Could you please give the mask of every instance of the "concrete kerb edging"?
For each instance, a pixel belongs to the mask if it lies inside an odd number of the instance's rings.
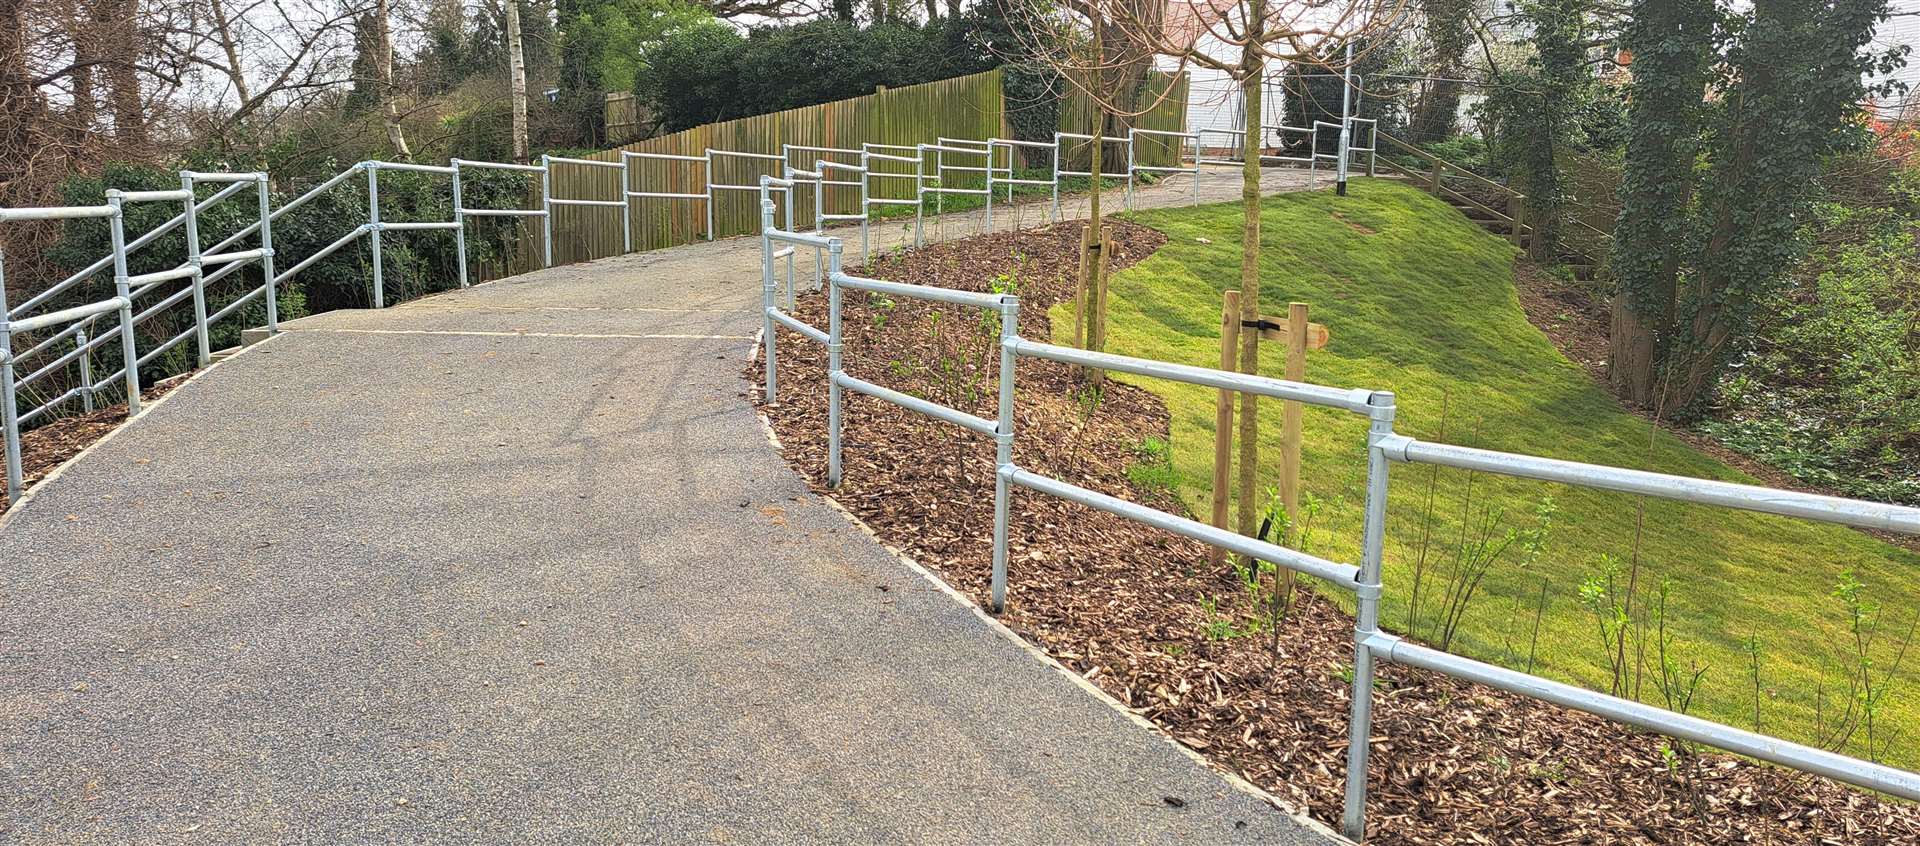
[[[964,593],[960,592],[902,550],[884,541],[875,529],[831,496],[815,494],[847,521],[941,593],[968,610],[992,632],[1017,647],[1030,657],[1069,680],[1080,689],[1220,778],[1231,787],[1270,805],[1304,827],[1327,838],[1331,844],[1349,844],[1353,842],[1276,795],[1219,766],[1200,753],[1181,743],[1159,725],[1135,711],[1015,632]],[[756,415],[770,444],[777,453],[783,453],[784,448],[767,414],[757,410]],[[760,343],[757,335],[754,348],[746,357],[749,363],[759,359]]]
[[[271,335],[260,341],[221,351],[222,355],[205,366],[175,378],[180,380],[176,386],[157,399],[149,401],[142,400],[140,412],[122,421],[99,440],[87,446],[52,469],[26,490],[18,500],[11,503],[6,511],[0,514],[0,530],[4,530],[21,511],[23,506],[32,501],[45,486],[59,478],[66,470],[98,448],[111,441],[132,425],[166,403],[178,392],[215,369],[279,337]]]

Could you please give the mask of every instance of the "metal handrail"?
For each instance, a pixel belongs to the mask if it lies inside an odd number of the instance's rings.
[[[543,265],[553,266],[555,206],[620,208],[623,216],[623,249],[632,250],[633,201],[641,199],[705,200],[706,239],[715,239],[716,191],[761,189],[760,185],[721,184],[712,175],[716,157],[785,163],[797,151],[859,158],[859,165],[820,159],[815,163],[816,192],[828,184],[860,189],[859,214],[829,213],[816,201],[816,231],[835,221],[856,221],[862,225],[863,255],[871,250],[870,223],[875,206],[916,206],[916,243],[924,237],[925,197],[934,195],[937,213],[946,193],[983,195],[987,198],[986,227],[992,228],[993,194],[1004,184],[1010,202],[1015,184],[1052,186],[1053,219],[1058,221],[1060,177],[1085,175],[1060,168],[1060,154],[1070,142],[1094,141],[1094,136],[1057,132],[1051,142],[936,137],[935,143],[914,145],[865,142],[857,148],[789,144],[779,154],[707,149],[700,155],[617,150],[617,161],[545,155],[538,165],[453,158],[445,165],[370,160],[356,163],[275,208],[270,201],[266,173],[180,171],[181,189],[116,191],[105,205],[0,210],[0,222],[81,218],[111,218],[114,242],[109,254],[9,310],[0,296],[0,325],[12,324],[0,354],[15,367],[70,343],[74,346],[21,378],[8,370],[5,433],[9,446],[17,448],[21,415],[15,389],[47,378],[76,363],[88,373],[93,353],[116,341],[122,345],[124,363],[112,378],[127,381],[131,410],[138,412],[138,366],[193,336],[199,364],[211,361],[209,328],[248,303],[264,300],[268,334],[278,332],[278,287],[365,236],[371,255],[371,302],[376,309],[386,304],[383,243],[386,233],[443,231],[453,233],[460,287],[470,285],[465,222],[474,217],[540,217]],[[364,172],[368,219],[285,269],[277,268],[271,224]],[[383,221],[378,185],[381,171],[450,176],[452,220]],[[462,175],[476,168],[540,175],[542,200],[538,208],[479,208],[466,204]],[[73,319],[32,318],[31,313],[94,275],[112,269],[117,293],[106,304],[125,302],[120,323],[93,333],[93,324],[109,310],[81,313],[69,307],[53,313]],[[554,197],[554,165],[620,169],[622,189],[618,199]],[[255,187],[260,208],[257,218],[209,246],[199,243],[198,215],[247,189]],[[667,160],[701,164],[703,191],[641,191],[632,181],[632,160]],[[185,225],[190,254],[182,265],[142,274],[126,272],[126,255]],[[142,353],[133,327],[191,299],[194,328]],[[128,202],[181,202],[180,214],[129,241],[124,234],[119,205]],[[261,283],[217,309],[207,302],[208,287],[255,264],[262,268]],[[1054,167],[1046,179],[1013,176],[1013,146],[1053,149]],[[931,151],[937,180],[947,173],[985,173],[988,187],[979,189],[933,184],[924,169]],[[1127,144],[1129,169],[1100,175],[1127,178],[1129,205],[1135,176],[1166,169],[1132,162],[1132,132],[1125,138],[1101,136],[1100,143]],[[874,196],[876,180],[914,181],[914,199]],[[29,420],[75,398],[69,391],[25,412]],[[792,175],[771,177],[781,189],[768,199],[787,198],[790,230]],[[917,173],[879,171],[873,162],[912,164]],[[824,248],[814,244],[816,280],[824,271]],[[788,300],[793,296],[794,251],[788,249]],[[12,340],[31,332],[34,340],[24,351],[15,351]],[[982,157],[983,165],[945,163],[948,152],[967,160]],[[90,409],[95,395],[90,381],[78,395]],[[219,185],[209,197],[198,198],[194,185]],[[1140,134],[1191,137],[1195,134],[1140,129]],[[857,179],[828,179],[826,171],[859,175]],[[259,239],[258,247],[237,246],[250,237]],[[20,493],[16,472],[9,490]]]
[[[1329,585],[1352,592],[1357,601],[1342,823],[1345,836],[1360,842],[1366,834],[1365,806],[1376,661],[1391,661],[1447,675],[1910,800],[1920,801],[1920,775],[1477,661],[1408,641],[1379,629],[1382,575],[1391,463],[1421,463],[1920,536],[1920,509],[1740,484],[1418,441],[1395,433],[1396,401],[1390,392],[1328,387],[1035,342],[1018,337],[1018,298],[854,277],[841,273],[839,240],[829,238],[829,328],[824,334],[809,326],[801,334],[828,347],[827,477],[830,488],[842,484],[843,387],[996,439],[995,503],[989,609],[998,614],[1006,607],[1010,486],[1048,494],[1325,580]],[[1363,415],[1369,419],[1367,488],[1359,564],[1336,563],[1033,472],[1012,463],[1015,360],[1022,356],[1306,403]],[[842,370],[842,288],[999,311],[1002,317],[998,420],[990,420],[850,376]],[[772,318],[765,328],[767,402],[777,402],[777,347]],[[765,214],[764,244],[792,237],[773,229],[770,204]],[[772,259],[767,257],[765,276],[771,317]]]

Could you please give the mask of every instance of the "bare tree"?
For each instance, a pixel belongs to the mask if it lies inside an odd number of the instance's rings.
[[[529,161],[528,126],[528,98],[526,70],[518,5],[518,0],[504,0],[505,10],[505,23],[509,60],[512,120],[512,151],[514,162],[524,164]]]
[[[1145,111],[1131,100],[1139,88],[1090,83],[1147,60],[1178,72],[1197,67],[1221,72],[1240,89],[1243,107],[1242,224],[1240,295],[1243,322],[1257,322],[1260,312],[1260,184],[1264,134],[1262,95],[1270,64],[1303,65],[1336,72],[1344,67],[1343,45],[1384,43],[1373,35],[1403,26],[1409,0],[1176,0],[1162,5],[1139,0],[1066,0],[1065,6],[1038,8],[1028,15],[1031,43],[1043,48],[1042,55],[1112,115]],[[1237,525],[1242,534],[1253,534],[1257,524],[1255,488],[1258,457],[1257,397],[1243,393],[1240,403]],[[1100,50],[1075,49],[1056,37],[1062,27],[1046,25],[1065,14],[1088,24],[1100,37]],[[1249,375],[1258,371],[1258,332],[1243,332],[1238,368]]]
[[[212,110],[202,134],[229,143],[235,129],[254,123],[272,124],[279,114],[302,107],[314,97],[351,82],[352,25],[355,17],[368,11],[360,2],[338,3],[331,0],[199,0],[205,4],[205,29],[196,14],[184,31],[171,32],[167,41],[183,61],[215,74],[221,86],[207,94],[225,107]]]
[[[1105,347],[1107,236],[1102,209],[1101,174],[1106,170],[1104,137],[1119,134],[1131,119],[1158,105],[1159,98],[1143,104],[1139,94],[1152,66],[1153,56],[1130,30],[1116,25],[1119,20],[1158,20],[1165,0],[1069,0],[1060,4],[1030,0],[1011,6],[1020,58],[1052,67],[1071,89],[1085,92],[1095,112],[1085,133],[1095,137],[1085,145],[1089,155],[1088,171],[1094,174],[1089,194],[1089,219],[1083,235],[1075,307],[1076,342],[1096,351]],[[1103,375],[1098,371],[1087,372],[1088,381],[1098,385]],[[1125,4],[1124,16],[1112,7]]]
[[[401,123],[401,112],[397,101],[394,80],[394,53],[391,12],[389,0],[375,0],[378,44],[376,56],[376,66],[379,77],[377,87],[389,143],[396,157],[404,161],[412,158]]]

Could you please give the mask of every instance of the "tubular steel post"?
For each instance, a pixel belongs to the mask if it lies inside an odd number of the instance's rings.
[[[369,239],[372,261],[374,309],[384,308],[384,286],[382,252],[382,227],[379,206],[378,181],[379,167],[368,161],[366,168],[368,179],[369,213]]]
[[[632,252],[632,197],[627,193],[631,190],[630,183],[630,159],[622,154],[620,158],[620,177],[623,218],[623,253]]]
[[[257,201],[260,218],[259,231],[262,252],[261,263],[263,278],[267,328],[270,334],[279,334],[275,251],[272,240],[271,221],[271,193],[267,172],[259,173],[257,184]],[[464,261],[462,269],[464,284]],[[454,206],[459,205],[457,198]]]
[[[712,158],[710,149],[703,152],[703,177],[707,198],[704,202],[705,209],[706,239],[710,242],[714,240],[714,199],[715,193],[712,187]]]
[[[828,352],[829,356],[828,483],[830,487],[838,487],[842,482],[841,433],[843,396],[840,380],[842,373],[842,347],[841,292],[837,279],[841,271],[842,244],[839,239],[831,239],[828,246],[829,260],[828,286],[829,308]]]
[[[0,431],[0,440],[4,440],[4,458],[9,509],[17,504],[23,488],[23,477],[12,343],[9,308],[6,300],[4,274],[4,256],[0,254]]]
[[[465,288],[469,286],[465,234],[465,223],[461,162],[456,159],[451,162],[453,169],[451,180],[453,203],[453,218],[456,225],[456,257],[459,268],[458,275],[460,287]]]
[[[787,308],[792,309],[796,282],[795,275],[797,248],[788,251],[786,267]],[[793,218],[794,198],[793,186],[790,181],[782,188],[785,230],[789,232],[795,231]]]
[[[122,195],[118,189],[111,189],[106,192],[107,205],[112,209],[109,219],[110,239],[116,295],[120,300],[120,335],[124,365],[123,374],[127,393],[128,417],[134,416],[140,409],[140,381],[138,371],[138,356],[127,262]]]
[[[1354,666],[1342,832],[1357,843],[1364,840],[1368,758],[1372,716],[1372,693],[1374,677],[1374,655],[1368,641],[1377,633],[1390,461],[1382,442],[1392,438],[1396,407],[1392,392],[1373,392],[1368,398],[1370,425],[1368,440],[1368,471],[1363,532],[1362,559],[1354,588],[1357,599]]]
[[[763,274],[763,341],[766,360],[766,375],[765,394],[767,403],[771,405],[777,403],[777,353],[774,321],[771,314],[775,306],[774,248],[772,240],[767,233],[774,228],[774,203],[770,195],[768,183],[763,176],[761,186],[761,231]]]
[[[914,227],[914,245],[916,249],[923,246],[923,233],[925,186],[925,150],[920,148],[917,152],[915,191],[916,195],[916,217]]]
[[[1060,186],[1061,156],[1061,136],[1056,132],[1052,153],[1052,209],[1054,222],[1059,223],[1061,219]]]
[[[192,269],[191,283],[195,333],[197,366],[204,367],[209,363],[211,354],[207,315],[203,264],[199,236],[193,174],[184,170],[179,176],[181,187],[189,194],[184,201],[184,225],[186,262]]]
[[[1006,598],[1010,508],[1010,477],[1016,468],[1013,463],[1015,376],[1017,354],[1019,301],[1017,296],[1004,296],[1001,302],[1001,350],[998,418],[995,433],[996,446],[995,505],[991,593],[991,610],[995,615],[1003,612]]]
[[[93,381],[92,354],[88,346],[90,340],[84,327],[76,330],[75,339],[76,350],[79,354],[78,366],[80,373],[83,410],[90,413],[96,410]],[[3,301],[0,301],[0,309],[4,308]]]
[[[784,231],[795,232],[794,219],[793,168],[783,166],[783,175],[787,183],[783,188],[784,194]],[[796,285],[795,274],[796,248],[788,252],[785,294],[785,306],[790,311],[794,310]],[[816,253],[816,266],[819,260]]]
[[[544,255],[544,267],[551,268],[553,264],[553,209],[552,198],[551,163],[549,154],[543,154],[541,158],[542,186],[542,211]]]
[[[985,213],[984,222],[985,232],[989,234],[993,233],[993,196],[995,169],[994,171],[992,145],[988,144],[986,160],[985,201]]]
[[[863,264],[871,262],[870,220],[871,216],[871,208],[869,202],[870,169],[871,165],[868,152],[863,148],[860,153],[861,180],[860,189],[860,198],[862,253]]]
[[[820,159],[815,162],[814,234],[824,236],[825,213],[825,187],[828,170],[826,160]],[[820,253],[815,250],[815,291],[823,284]],[[793,307],[790,294],[788,306],[790,311]]]
[[[1192,177],[1191,198],[1190,205],[1197,205],[1200,197],[1200,181],[1202,170],[1200,160],[1202,156],[1200,137],[1196,131],[1190,139],[1194,146],[1193,158],[1194,164],[1194,171]]]
[[[1342,113],[1338,144],[1336,172],[1336,196],[1345,196],[1347,192],[1349,162],[1348,161],[1351,127],[1352,123],[1351,104],[1353,92],[1352,67],[1353,59],[1353,45],[1350,40],[1345,46],[1345,66],[1342,72],[1343,91],[1342,102]]]

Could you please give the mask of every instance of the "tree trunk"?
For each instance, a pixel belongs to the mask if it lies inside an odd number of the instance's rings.
[[[411,154],[400,121],[400,111],[395,95],[394,72],[393,64],[394,56],[389,0],[377,0],[375,13],[378,17],[377,29],[379,40],[376,56],[378,76],[378,87],[387,136],[394,155],[402,161],[411,160]]]
[[[226,74],[233,85],[239,102],[245,105],[252,97],[248,85],[244,67],[238,53],[237,44],[225,6],[225,0],[208,0],[211,14],[218,38],[227,62]]]
[[[1459,83],[1448,79],[1433,80],[1420,99],[1409,122],[1409,140],[1415,143],[1424,143],[1443,140],[1452,134],[1457,124],[1461,87]]]
[[[1103,128],[1106,112],[1098,107],[1097,97],[1089,134],[1094,136],[1091,141],[1090,159],[1089,218],[1085,240],[1088,250],[1083,266],[1087,268],[1083,285],[1084,299],[1083,307],[1087,315],[1087,348],[1093,350],[1103,349],[1105,334],[1105,285],[1104,270],[1107,264],[1102,255],[1106,242],[1101,204],[1103,190],[1104,146]],[[1102,91],[1103,73],[1097,62],[1090,74],[1090,91]],[[1100,56],[1103,45],[1101,28],[1096,20],[1093,30],[1093,55]],[[1090,369],[1085,375],[1089,384],[1098,385],[1103,381],[1104,371]]]
[[[105,66],[108,90],[108,104],[114,120],[115,139],[123,148],[122,154],[137,156],[144,152],[148,141],[145,105],[136,63],[142,53],[137,26],[139,0],[96,0],[93,6],[97,37],[96,45],[109,61]]]
[[[512,121],[511,138],[513,161],[525,165],[529,159],[528,124],[528,99],[526,69],[517,0],[505,0],[506,33],[509,58]]]
[[[1658,365],[1658,339],[1664,332],[1651,315],[1642,314],[1637,310],[1634,296],[1624,289],[1617,292],[1612,299],[1609,344],[1608,374],[1614,391],[1626,402],[1642,406],[1650,405],[1654,398],[1654,374]]]
[[[76,67],[72,75],[72,101],[69,112],[70,131],[77,141],[85,141],[91,136],[98,120],[96,82],[93,62],[97,60],[98,53],[94,43],[94,34],[87,24],[87,11],[79,1],[69,4],[67,27],[69,37],[73,45]]]
[[[927,17],[926,19],[928,23],[933,23],[937,21],[939,16],[939,0],[924,0],[924,5]]]
[[[1240,74],[1244,113],[1242,189],[1243,223],[1241,253],[1240,300],[1242,324],[1258,321],[1260,310],[1259,265],[1260,261],[1261,163],[1263,132],[1263,96],[1265,59],[1257,50],[1266,12],[1265,0],[1251,0],[1247,4],[1249,18],[1247,46],[1243,47]],[[1242,393],[1240,406],[1237,528],[1241,534],[1251,536],[1257,532],[1257,499],[1255,492],[1258,465],[1258,400],[1255,394]],[[1257,375],[1259,368],[1258,331],[1241,331],[1240,372]]]
[[[1658,376],[1673,333],[1682,250],[1686,244],[1698,138],[1701,131],[1708,64],[1711,59],[1715,11],[1713,0],[1637,0],[1622,43],[1635,54],[1634,72],[1627,117],[1627,141],[1619,193],[1622,208],[1614,226],[1610,263],[1616,284],[1610,334],[1609,379],[1616,393],[1630,403],[1652,407],[1658,398]]]

